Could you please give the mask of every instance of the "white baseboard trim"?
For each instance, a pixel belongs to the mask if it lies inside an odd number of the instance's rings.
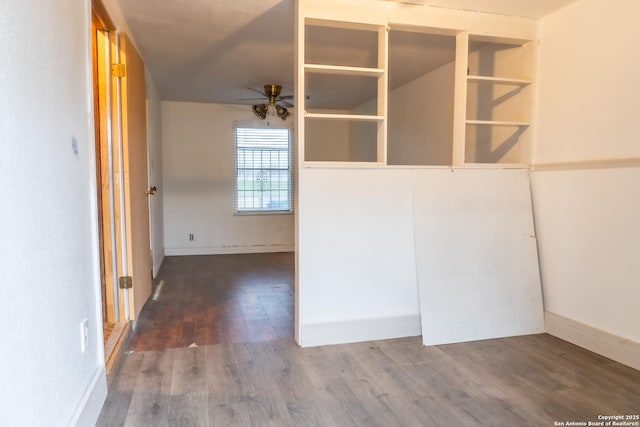
[[[369,341],[416,336],[421,335],[421,325],[420,314],[412,314],[403,316],[363,319],[323,323],[305,324],[300,325],[299,346],[308,347]]]
[[[153,262],[153,278],[156,278],[161,266],[163,261],[164,261],[165,255],[165,250],[163,249],[159,254],[155,254]]]
[[[76,426],[80,427],[96,425],[99,416],[108,393],[107,386],[106,371],[103,365],[96,372],[89,386],[85,392],[69,424],[71,426]]]
[[[545,314],[545,328],[547,333],[566,341],[638,370],[640,370],[640,343],[626,339],[562,316],[546,311]]]
[[[256,245],[244,246],[240,245],[234,246],[206,247],[183,247],[165,248],[164,252],[166,256],[208,255],[229,254],[267,253],[286,252],[293,252],[295,249],[295,245],[291,244],[281,245],[276,244],[274,245]]]

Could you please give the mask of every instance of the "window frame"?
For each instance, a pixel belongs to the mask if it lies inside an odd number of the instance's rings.
[[[235,124],[233,127],[234,177],[234,201],[233,214],[239,216],[266,215],[294,215],[295,196],[294,191],[294,151],[292,130],[288,127],[259,126],[242,124]],[[248,168],[239,168],[239,160],[238,129],[248,129],[268,131],[272,130],[275,131],[287,131],[287,141],[288,145],[287,154],[287,172],[289,185],[288,188],[288,193],[289,209],[240,209],[239,202],[239,178],[241,170],[245,170]],[[271,169],[274,170],[286,170],[284,169]]]

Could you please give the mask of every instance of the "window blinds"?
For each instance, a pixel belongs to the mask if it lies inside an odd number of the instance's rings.
[[[236,155],[236,204],[235,208],[237,213],[260,212],[291,212],[293,195],[291,167],[292,161],[290,135],[289,129],[266,128],[249,128],[237,127],[235,131]]]

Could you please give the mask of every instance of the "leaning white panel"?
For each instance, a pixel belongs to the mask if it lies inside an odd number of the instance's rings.
[[[452,170],[413,170],[412,185],[417,265],[423,338],[424,346],[544,332],[542,299],[531,203],[528,170],[486,170],[456,169]]]

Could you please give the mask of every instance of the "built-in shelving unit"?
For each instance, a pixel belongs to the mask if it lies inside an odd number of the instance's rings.
[[[454,165],[483,164],[519,164],[526,166],[530,161],[530,133],[531,122],[534,49],[532,42],[520,40],[493,39],[486,36],[477,37],[471,34],[462,33],[458,36],[457,57],[456,95],[457,111],[454,144]]]
[[[386,27],[374,25],[355,25],[351,28],[348,23],[314,20],[310,23],[305,22],[304,59],[302,78],[306,94],[310,97],[304,105],[305,133],[304,162],[311,162],[386,163],[387,41]],[[345,57],[340,56],[340,47],[346,45],[362,54]],[[333,49],[326,49],[333,44]]]
[[[319,0],[301,0],[304,5],[298,17],[297,36],[296,110],[300,134],[298,151],[303,167],[330,163],[348,166],[354,164],[474,167],[501,167],[528,166],[530,162],[535,61],[535,27],[528,22],[503,21],[506,29],[496,36],[491,34],[494,17],[469,16],[459,19],[460,12],[447,12],[438,18],[431,8],[408,8],[379,4],[362,14],[362,9],[331,0],[331,8]],[[439,64],[398,83],[389,80],[391,67],[394,80],[405,72],[407,58],[414,58],[414,64],[446,51],[450,54]],[[425,47],[423,53],[415,49],[416,44]]]

